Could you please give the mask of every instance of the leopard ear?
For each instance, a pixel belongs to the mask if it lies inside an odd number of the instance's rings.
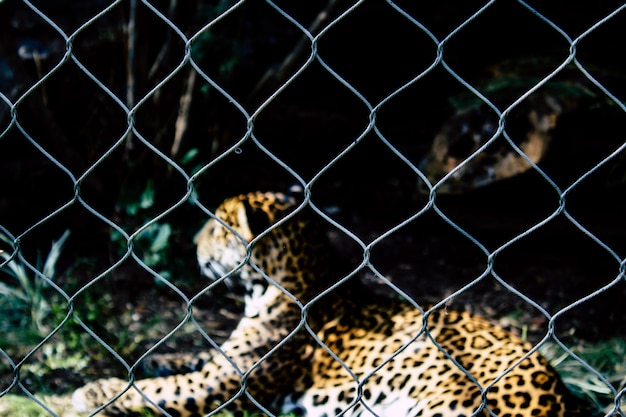
[[[244,200],[243,202],[244,204],[248,226],[253,236],[257,236],[263,232],[271,226],[271,223],[269,218],[267,212],[260,208],[252,206],[249,202]]]

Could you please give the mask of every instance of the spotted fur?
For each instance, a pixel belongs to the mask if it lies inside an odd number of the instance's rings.
[[[199,370],[185,374],[137,381],[135,385],[143,394],[132,388],[120,396],[129,382],[117,379],[98,380],[76,391],[73,398],[75,409],[89,412],[114,399],[106,408],[108,415],[127,415],[145,408],[175,416],[193,417],[204,415],[222,407],[241,417],[245,410],[258,410],[256,403],[271,413],[290,412],[311,417],[349,416],[436,417],[490,416],[509,417],[572,417],[580,414],[558,377],[542,357],[536,353],[528,354],[533,346],[484,319],[465,312],[432,309],[423,311],[404,300],[374,296],[354,278],[327,292],[341,276],[335,277],[328,256],[329,248],[319,226],[293,210],[298,206],[294,198],[278,193],[251,193],[226,200],[215,212],[217,219],[209,220],[196,237],[201,268],[209,277],[240,283],[245,289],[245,315],[220,349],[206,354]]]

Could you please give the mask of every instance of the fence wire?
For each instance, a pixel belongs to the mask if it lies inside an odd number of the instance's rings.
[[[90,369],[80,383],[116,373],[129,378],[129,387],[139,367],[153,353],[172,344],[191,324],[199,341],[191,347],[206,346],[222,352],[212,331],[193,312],[202,308],[201,299],[217,290],[219,283],[196,282],[202,288],[190,291],[188,282],[180,285],[163,254],[186,238],[191,242],[191,229],[213,214],[211,207],[246,188],[274,186],[278,190],[294,183],[303,190],[304,200],[337,233],[359,249],[352,271],[327,292],[357,274],[371,277],[376,286],[409,298],[418,309],[425,299],[444,309],[464,295],[483,291],[486,284],[504,289],[499,294],[532,311],[543,323],[535,342],[535,350],[557,343],[611,401],[597,415],[626,415],[622,403],[626,378],[608,377],[605,371],[585,362],[570,340],[556,331],[561,320],[586,310],[591,302],[612,293],[618,302],[624,292],[623,190],[626,179],[623,131],[611,132],[618,139],[608,144],[588,140],[594,161],[584,170],[565,179],[544,168],[544,153],[534,154],[514,130],[516,112],[531,114],[531,128],[544,141],[571,114],[570,122],[588,113],[608,112],[623,121],[625,80],[587,57],[602,56],[609,42],[620,43],[623,30],[613,31],[624,18],[626,4],[596,6],[587,14],[585,4],[560,13],[553,7],[492,0],[479,6],[420,6],[390,1],[329,1],[326,4],[291,5],[283,2],[240,1],[197,2],[196,5],[140,0],[85,3],[0,0],[0,152],[7,191],[0,206],[4,274],[0,282],[5,335],[36,322],[36,337],[7,338],[0,347],[0,402],[11,394],[23,395],[49,415],[70,415],[56,409],[35,388],[54,370],[53,357],[71,358],[80,363],[76,352],[57,351],[71,333],[79,340],[74,350],[88,339],[107,353],[86,353],[107,358],[115,370]],[[437,224],[439,234],[452,234],[471,244],[484,262],[452,286],[416,303],[407,282],[420,290],[436,287],[388,278],[372,254],[419,221]],[[556,281],[526,292],[510,279],[511,268],[501,271],[498,261],[555,224],[566,225],[576,242],[586,241],[591,269],[597,267],[604,277],[586,286],[584,294],[560,299],[553,305],[537,294],[560,292]],[[128,307],[126,288],[134,292],[139,288],[123,282],[146,272],[159,290],[172,294],[183,306],[172,327],[160,326],[160,337],[132,358],[111,341],[120,330],[94,327],[90,304],[117,304],[139,316],[137,307]],[[519,231],[496,240],[460,215],[466,194],[486,204],[488,190],[515,192],[516,177],[533,175],[537,189],[520,198],[532,207],[536,193],[554,202]],[[334,180],[347,186],[356,177],[360,205],[388,195],[396,211],[376,232],[353,229],[361,220],[350,221],[350,209],[323,197]],[[599,232],[578,214],[579,192],[609,171],[618,184],[613,188],[600,188],[585,202],[595,207],[591,215],[604,216],[602,204],[615,205],[618,214]],[[324,97],[322,117],[331,126],[318,132],[331,135],[301,150],[302,143],[290,132],[310,110],[309,103]],[[435,138],[445,113],[455,113],[461,133],[470,136],[471,148],[460,156]],[[342,178],[365,146],[373,146],[369,160],[388,154],[389,163]],[[602,311],[608,322],[599,339],[624,339],[619,302]],[[500,179],[497,168],[478,169],[479,164],[512,157],[522,169]],[[510,23],[506,18],[522,16],[529,30],[514,41],[501,33]],[[490,54],[512,70],[492,70],[506,76],[490,85],[478,70],[496,64]],[[509,45],[523,45],[523,37],[539,36],[559,52],[531,45],[517,55]],[[410,198],[392,201],[393,195],[379,187],[411,183]],[[72,271],[73,284],[57,280],[56,260]],[[576,150],[552,156],[552,167],[565,167]],[[346,106],[353,109],[348,122],[332,114]],[[478,133],[465,117],[478,117],[486,128]],[[79,257],[74,264],[63,257],[64,243]],[[450,96],[473,103],[465,108],[450,106]],[[453,263],[465,255],[452,251],[440,259]],[[42,260],[49,241],[69,229]],[[501,101],[502,82],[516,91]],[[415,266],[414,280],[433,280]],[[97,197],[120,191],[113,204]],[[162,199],[153,183],[160,181],[168,191]],[[405,29],[391,44],[395,23]],[[394,211],[389,206],[371,216],[383,217]],[[32,363],[45,361],[50,368],[37,370]],[[179,232],[171,218],[185,218]],[[493,49],[468,42],[494,42]],[[135,185],[138,170],[148,180]],[[568,237],[561,239],[562,251],[567,253]],[[385,177],[403,171],[405,179]],[[181,262],[193,269],[194,257]],[[96,242],[71,243],[75,237]],[[255,404],[269,415],[268,404]],[[492,150],[505,146],[506,156]],[[57,383],[63,391],[73,382]],[[105,232],[86,230],[95,224]],[[60,376],[76,380],[75,372]],[[131,336],[125,343],[140,346]]]

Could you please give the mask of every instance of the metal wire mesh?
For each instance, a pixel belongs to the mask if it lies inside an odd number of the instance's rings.
[[[46,346],[53,345],[61,333],[66,332],[72,321],[78,325],[71,330],[86,334],[108,352],[111,358],[119,363],[128,376],[131,387],[140,363],[161,346],[171,342],[191,322],[205,343],[227,356],[228,352],[224,352],[194,315],[194,309],[200,300],[214,291],[220,283],[202,284],[203,290],[191,294],[177,284],[175,279],[165,276],[153,265],[147,262],[144,249],[138,249],[140,239],[169,218],[182,210],[193,208],[198,215],[197,207],[202,212],[198,219],[214,216],[203,201],[215,203],[222,194],[238,194],[243,187],[259,185],[255,180],[267,170],[279,171],[279,180],[261,181],[260,185],[274,184],[278,186],[295,183],[303,189],[304,199],[301,205],[309,207],[328,223],[330,227],[359,248],[360,258],[353,269],[320,297],[333,290],[343,282],[358,274],[370,275],[387,289],[408,298],[419,310],[422,304],[412,300],[413,293],[386,275],[372,258],[372,253],[387,242],[392,241],[399,231],[405,230],[421,220],[435,218],[441,222],[440,233],[451,233],[468,241],[485,262],[454,287],[446,289],[445,295],[437,298],[431,311],[446,307],[465,294],[480,290],[487,281],[501,286],[515,299],[527,305],[546,321],[545,330],[537,339],[534,351],[553,341],[581,363],[587,372],[597,378],[613,399],[613,406],[602,411],[603,415],[626,415],[621,404],[625,389],[610,382],[601,371],[584,363],[556,331],[558,321],[574,311],[584,310],[587,303],[602,295],[623,293],[626,264],[623,254],[623,231],[618,230],[623,224],[614,226],[609,238],[604,240],[571,209],[572,196],[600,172],[607,169],[619,171],[624,158],[626,143],[622,140],[613,144],[589,168],[566,181],[555,179],[545,171],[540,162],[526,154],[518,139],[510,132],[511,115],[565,73],[572,73],[594,92],[594,99],[623,117],[626,106],[619,96],[622,92],[620,83],[606,85],[596,71],[579,57],[580,45],[623,17],[626,5],[598,8],[602,10],[572,29],[567,18],[578,17],[575,11],[561,16],[543,12],[541,7],[522,1],[510,2],[516,13],[527,13],[526,19],[554,37],[549,41],[559,44],[560,54],[552,56],[550,63],[532,83],[522,88],[522,92],[504,104],[495,99],[491,91],[478,84],[474,75],[458,63],[469,58],[454,56],[465,47],[464,39],[468,32],[493,21],[492,13],[499,19],[500,2],[492,1],[473,7],[472,12],[443,14],[451,19],[440,22],[423,20],[419,8],[391,1],[377,2],[376,6],[424,37],[419,52],[401,48],[401,44],[407,41],[406,37],[397,40],[402,55],[398,60],[406,66],[404,76],[381,82],[385,88],[377,89],[375,76],[359,78],[353,75],[360,73],[345,62],[337,65],[337,53],[325,53],[331,49],[324,41],[335,42],[337,33],[348,37],[354,20],[372,1],[343,2],[330,0],[327,4],[311,6],[297,6],[269,1],[257,2],[253,12],[263,11],[249,19],[263,22],[266,18],[278,23],[286,35],[289,55],[281,55],[285,48],[271,62],[260,82],[238,88],[236,80],[224,77],[230,71],[226,62],[218,69],[207,64],[202,55],[202,46],[211,41],[210,47],[215,48],[223,40],[211,38],[223,27],[230,25],[239,14],[251,7],[251,1],[241,0],[236,2],[222,1],[205,6],[211,10],[211,14],[183,28],[177,23],[184,20],[176,10],[184,6],[173,0],[168,5],[164,2],[136,1],[95,2],[85,9],[73,20],[66,17],[77,5],[59,5],[57,9],[41,2],[7,0],[0,3],[0,14],[4,14],[7,22],[1,31],[8,41],[3,42],[0,51],[1,78],[0,89],[0,147],[5,147],[3,161],[12,158],[28,163],[19,153],[7,154],[22,148],[12,147],[16,141],[33,148],[35,156],[49,163],[45,170],[61,177],[50,193],[66,197],[52,199],[54,205],[44,204],[46,213],[23,217],[29,221],[3,216],[0,232],[8,239],[1,267],[8,271],[14,265],[20,264],[26,267],[24,273],[32,276],[33,282],[52,290],[63,302],[54,308],[63,312],[62,319],[50,327],[46,333],[22,355],[4,345],[0,347],[0,356],[4,371],[10,372],[2,380],[0,396],[18,392],[27,396],[51,415],[57,415],[23,379],[24,367],[41,355]],[[476,228],[456,219],[458,211],[450,210],[450,201],[443,191],[448,184],[457,180],[470,165],[480,160],[496,145],[505,142],[511,154],[526,162],[547,191],[551,201],[557,201],[520,232],[515,232],[504,241],[496,243],[475,233]],[[151,276],[157,284],[175,294],[182,303],[184,312],[174,327],[165,331],[161,340],[132,360],[116,351],[108,339],[81,314],[75,314],[81,303],[89,302],[85,295],[90,291],[106,291],[109,278],[130,264],[137,265]],[[582,238],[602,254],[597,256],[604,264],[603,268],[612,272],[611,278],[604,281],[599,280],[588,292],[556,307],[548,307],[512,282],[508,275],[497,270],[497,257],[506,255],[534,235],[559,221],[567,224],[574,229],[578,239]],[[384,121],[388,115],[385,111],[397,112],[397,102],[406,107],[401,117],[415,112],[406,108],[407,100],[401,98],[430,83],[434,74],[444,74],[449,84],[453,84],[495,116],[495,125],[485,141],[477,145],[473,151],[447,172],[435,180],[427,175],[412,149],[411,143],[423,142],[419,151],[428,151],[432,135],[424,139],[414,137],[425,132],[415,125],[433,123],[429,120],[421,121],[419,115],[408,116],[410,120],[397,129],[390,128]],[[332,213],[336,210],[345,210],[316,197],[337,171],[337,167],[354,157],[365,143],[375,142],[379,148],[391,154],[392,165],[399,165],[408,173],[416,196],[420,186],[425,190],[417,208],[399,209],[403,216],[402,220],[385,223],[383,230],[367,237],[351,229],[350,223]],[[306,165],[307,153],[293,148],[291,153],[285,149],[294,147],[289,141],[268,139],[272,128],[264,127],[269,123],[264,118],[282,97],[289,96],[298,83],[310,83],[311,71],[317,76],[316,80],[340,96],[350,97],[341,103],[350,102],[358,115],[356,128],[351,128],[349,134],[337,133],[338,140],[320,140],[320,144],[329,146],[315,169],[302,169],[299,164]],[[58,81],[67,79],[63,71],[70,71],[78,77],[88,77],[88,83],[106,103],[107,110],[100,117],[119,127],[114,139],[98,143],[93,141],[93,152],[85,145],[75,161],[59,155],[57,146],[53,143],[58,132],[43,132],[32,125],[32,117],[24,115],[32,111],[32,106],[48,106],[52,97],[87,84],[65,84],[55,88]],[[81,223],[73,223],[76,213],[80,213],[117,236],[117,242],[122,242],[123,250],[106,265],[88,269],[79,288],[68,290],[68,286],[57,283],[52,276],[36,263],[33,247],[41,248],[42,230],[48,231],[50,225],[71,230],[84,227]],[[111,162],[140,165],[142,161],[133,161],[133,148],[145,150],[157,163],[146,168],[165,171],[177,188],[147,221],[141,221],[134,227],[118,223],[116,216],[106,212],[94,196],[99,193],[98,183],[92,180],[101,176],[103,171],[115,169]],[[169,152],[164,149],[162,138],[157,140],[158,133],[149,129],[144,130],[144,109],[153,109],[163,93],[173,84],[177,90],[186,83],[190,92],[200,84],[213,95],[204,104],[228,107],[228,111],[209,108],[208,113],[216,113],[228,120],[229,140],[215,140],[200,147],[210,153],[192,168],[182,161],[179,151],[189,117],[189,103],[182,99],[177,103],[170,101],[169,106],[178,108],[178,115],[162,119],[165,124],[176,127],[169,130],[176,138]],[[86,60],[87,40],[95,36],[104,39],[106,35],[96,33],[119,19],[125,24],[126,50],[120,53],[126,60],[122,87],[119,79],[106,74],[113,68],[103,68],[107,60],[95,62],[91,54]],[[178,58],[170,60],[168,68],[160,68],[160,75],[151,77],[151,83],[143,83],[143,93],[135,86],[138,78],[144,77],[139,68],[146,69],[147,65],[137,62],[137,54],[142,48],[159,50],[159,54],[169,54]],[[347,40],[366,46],[366,60],[377,60],[376,52],[378,31],[389,31],[392,27],[373,19],[371,15],[366,15],[366,26],[370,32],[370,39]],[[237,163],[237,156],[249,152],[256,156],[245,161],[254,165],[245,168],[252,171],[244,182],[235,180],[230,177],[219,178],[219,168]],[[153,45],[149,34],[142,33],[142,25],[149,21],[155,27],[162,28],[165,38],[158,36],[164,46]],[[32,40],[19,23],[36,19],[44,38]],[[34,64],[36,71],[34,76],[22,76],[13,70],[14,62]],[[382,192],[366,184],[368,178],[357,178],[359,191],[374,194]],[[239,395],[247,395],[264,412],[271,414],[267,404],[259,404],[245,390],[245,383]],[[16,186],[21,193],[30,193],[26,182],[21,182],[16,174]],[[7,216],[21,214],[4,208],[16,203],[8,199],[1,207]],[[255,48],[242,41],[244,52],[238,51],[239,62],[246,62],[245,48]],[[503,43],[496,48],[501,51],[507,48],[506,41],[494,34],[493,40]],[[15,296],[15,292],[11,293],[6,283],[0,289],[10,296]],[[201,186],[204,181],[211,184],[211,191],[204,191]],[[613,311],[616,316],[623,315],[619,305],[615,305]],[[297,112],[283,115],[284,119],[293,118],[299,118]],[[415,55],[420,55],[420,64],[415,65],[411,62]],[[264,356],[265,359],[279,350],[279,345]],[[252,372],[254,368],[242,373],[243,381]],[[78,126],[77,117],[70,114],[68,118]],[[305,312],[315,300],[305,306],[296,301]],[[421,111],[430,104],[414,104]],[[370,375],[359,381],[360,388],[369,379]],[[298,329],[308,326],[303,317]],[[381,368],[394,358],[390,357],[376,369]],[[616,328],[619,337],[623,338],[623,329]],[[96,134],[88,130],[77,136]],[[458,253],[449,253],[446,257],[457,258]],[[399,140],[397,136],[410,137],[410,140]],[[28,200],[30,205],[39,201],[35,198]],[[313,15],[313,23],[303,22]],[[229,59],[218,56],[212,58],[224,61]],[[181,94],[189,101],[193,95]],[[217,195],[207,199],[203,198],[206,194]],[[321,344],[314,332],[309,328],[314,338]],[[97,369],[92,375],[105,376],[109,373],[99,375]],[[74,103],[78,108],[87,104]],[[454,42],[462,46],[449,47]],[[115,53],[107,49],[102,54]],[[110,289],[120,291],[119,285]],[[342,361],[329,351],[335,360]],[[367,85],[363,89],[354,85]],[[300,8],[310,10],[305,14]],[[568,163],[562,160],[556,165]],[[228,173],[237,172],[236,167]],[[599,198],[596,205],[603,204]],[[68,104],[67,111],[73,112]],[[565,249],[568,242],[562,242]],[[610,189],[601,192],[611,193]]]

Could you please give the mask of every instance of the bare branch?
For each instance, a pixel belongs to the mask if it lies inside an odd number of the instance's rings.
[[[197,72],[191,67],[187,81],[185,93],[180,98],[178,114],[175,125],[175,133],[173,142],[170,153],[172,157],[176,156],[180,148],[180,144],[183,136],[187,129],[189,115]]]
[[[308,37],[303,35],[294,48],[278,67],[273,67],[267,70],[253,90],[249,98],[253,99],[259,95],[269,91],[273,91],[277,86],[286,80],[297,62],[301,58],[307,53],[310,42]],[[332,14],[339,2],[338,0],[329,0],[325,8],[319,12],[315,19],[307,29],[311,34],[315,35]]]

